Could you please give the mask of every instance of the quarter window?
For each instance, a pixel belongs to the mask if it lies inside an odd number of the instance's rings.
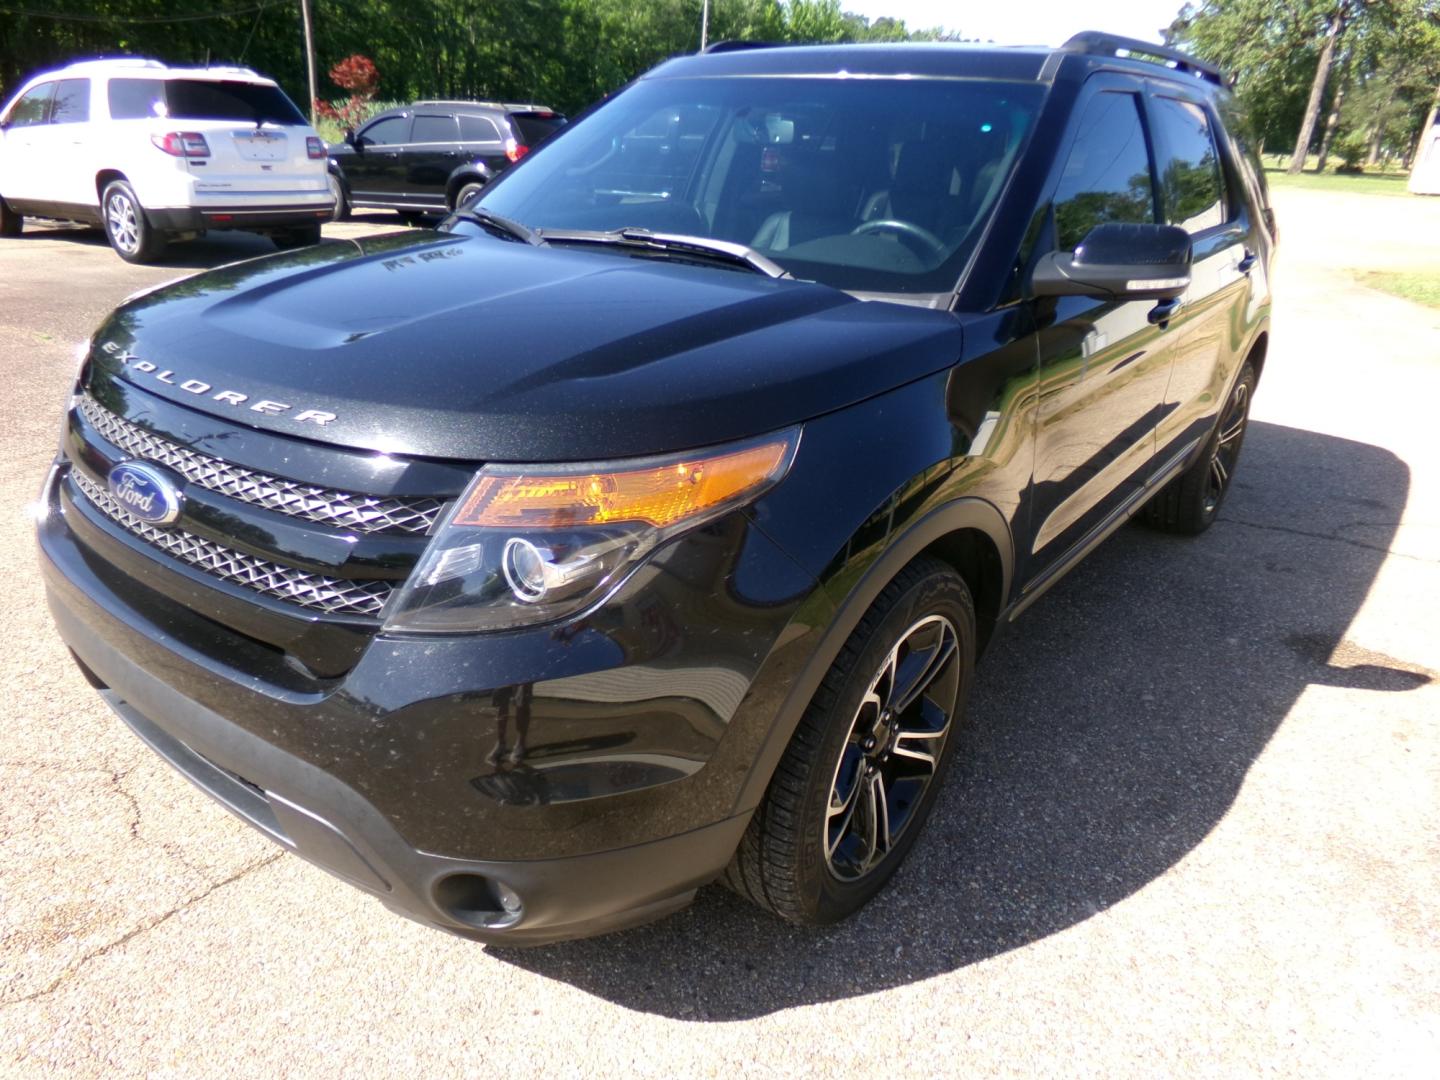
[[[111,118],[116,120],[143,119],[167,115],[164,82],[156,79],[116,78],[109,81],[108,88],[108,104]]]
[[[58,83],[51,115],[51,122],[56,124],[84,122],[89,119],[90,83],[88,79],[67,79]]]
[[[395,116],[379,120],[364,129],[360,137],[368,145],[394,145],[408,141],[410,117]]]
[[[45,123],[49,106],[56,86],[55,82],[47,82],[33,88],[20,98],[11,111],[7,122],[9,126],[16,127],[40,125]]]
[[[458,128],[454,116],[424,115],[416,115],[410,141],[414,143],[452,143],[458,141]]]
[[[1222,224],[1226,219],[1224,191],[1215,143],[1207,115],[1198,105],[1172,98],[1156,97],[1152,101],[1158,136],[1163,149],[1161,174],[1165,197],[1167,223],[1183,227],[1193,235]]]
[[[500,142],[500,135],[496,126],[489,118],[470,115],[461,115],[459,119],[461,135],[461,140],[465,142]]]
[[[1094,96],[1084,108],[1073,145],[1054,198],[1057,241],[1060,250],[1072,251],[1095,226],[1106,223],[1146,224],[1155,222],[1155,203],[1151,164],[1135,94],[1105,91]]]

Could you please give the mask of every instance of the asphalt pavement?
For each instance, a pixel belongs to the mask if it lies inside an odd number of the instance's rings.
[[[1279,192],[1282,248],[1273,344],[1235,486],[1216,526],[1196,541],[1125,528],[1026,614],[983,661],[958,758],[927,831],[888,892],[853,920],[820,933],[791,929],[713,887],[683,914],[624,934],[530,951],[487,948],[414,925],[261,838],[188,785],[126,731],[82,680],[50,626],[37,577],[28,509],[50,458],[77,345],[124,295],[150,284],[271,249],[263,238],[221,235],[174,250],[173,262],[143,269],[122,264],[93,232],[49,228],[0,242],[0,583],[0,1072],[9,1075],[787,1075],[922,1074],[1435,1076],[1440,1037],[1440,312],[1356,286],[1348,269],[1431,265],[1440,257],[1440,201]],[[349,236],[399,225],[378,215],[326,231]]]

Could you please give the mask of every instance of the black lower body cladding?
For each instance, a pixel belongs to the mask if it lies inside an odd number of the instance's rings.
[[[119,569],[86,542],[94,528],[62,457],[47,482],[38,539],[49,601],[59,631],[113,709],[147,742],[198,786],[273,838],[416,920],[483,940],[523,944],[591,934],[654,917],[679,906],[725,867],[750,817],[739,792],[802,646],[775,644],[817,585],[738,511],[659,550],[602,610],[576,623],[505,634],[431,638],[372,635],[347,672],[329,679],[257,680],[247,660],[274,648],[228,629]],[[234,637],[233,654],[215,647],[214,635]]]

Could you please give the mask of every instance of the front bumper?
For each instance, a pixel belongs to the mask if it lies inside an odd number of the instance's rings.
[[[811,585],[758,531],[703,539],[674,553],[678,564],[655,574],[610,627],[504,635],[492,641],[375,638],[347,676],[311,686],[267,684],[245,671],[258,646],[240,637],[214,639],[219,627],[155,590],[119,543],[66,518],[81,512],[62,492],[68,467],[62,460],[48,480],[38,533],[48,601],[59,632],[110,706],[151,746],[196,785],[282,845],[422,923],[492,943],[535,944],[604,932],[655,918],[683,905],[727,864],[751,816],[738,794],[785,684],[784,665],[757,681],[774,641]],[[698,618],[699,636],[664,621],[676,603]],[[524,728],[518,728],[517,686],[525,687]],[[717,590],[710,576],[722,565],[730,587]],[[724,614],[706,610],[701,601],[723,605]],[[753,611],[737,611],[748,592]]]
[[[169,232],[193,232],[205,230],[285,228],[322,223],[333,217],[333,199],[321,203],[307,202],[302,204],[222,206],[146,209],[146,216],[154,227]]]

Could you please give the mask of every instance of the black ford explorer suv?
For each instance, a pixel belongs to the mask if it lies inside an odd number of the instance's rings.
[[[323,245],[222,268],[130,299],[93,336],[37,527],[56,625],[92,683],[135,732],[197,785],[277,841],[417,920],[491,942],[536,943],[623,927],[677,909],[715,878],[796,924],[838,920],[878,892],[916,840],[954,746],[976,659],[996,632],[1137,512],[1161,528],[1198,534],[1213,520],[1233,474],[1267,347],[1272,227],[1258,168],[1238,142],[1230,106],[1214,70],[1160,48],[1087,33],[1055,51],[941,46],[722,49],[665,63],[536,151],[440,228]]]
[[[406,219],[447,212],[469,201],[499,174],[566,125],[565,117],[541,105],[448,101],[424,101],[378,114],[355,133],[347,131],[344,143],[330,147],[330,174],[337,219],[346,217],[352,208],[395,209]]]

